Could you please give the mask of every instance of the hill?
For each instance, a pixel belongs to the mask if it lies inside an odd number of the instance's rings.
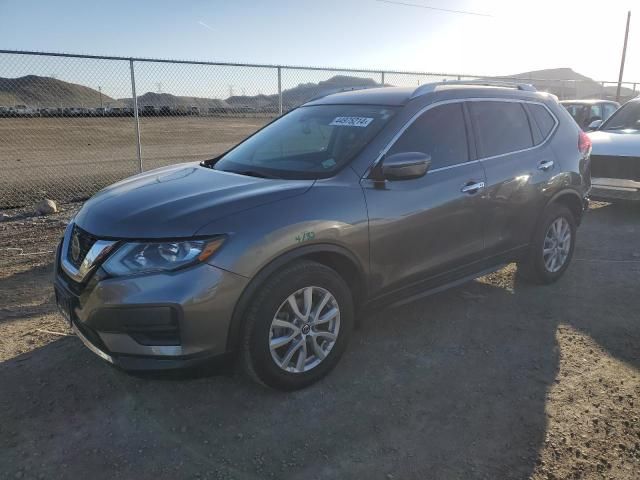
[[[278,108],[279,96],[275,94],[269,95],[262,94],[256,95],[237,95],[231,96],[224,100],[198,97],[180,96],[164,93],[148,92],[138,97],[138,106],[150,105],[157,107],[168,106],[172,107],[181,106],[189,107],[193,105],[205,110],[211,107],[235,109],[248,109],[258,111],[265,111],[276,112]],[[283,90],[283,104],[286,109],[302,104],[316,97],[349,89],[371,88],[380,85],[368,78],[361,78],[341,75],[337,75],[327,80],[316,83],[310,82],[298,85],[292,88]],[[129,106],[133,103],[130,97],[117,100]]]
[[[556,68],[524,72],[500,78],[517,79],[523,79],[534,85],[537,89],[550,92],[560,97],[581,99],[590,98],[599,98],[615,100],[617,86],[614,84],[608,84],[604,87],[601,82],[597,82],[590,78],[574,71],[570,68]],[[622,86],[621,91],[621,96],[623,101],[631,98],[634,94],[633,90]]]
[[[168,106],[174,108],[179,106],[186,107],[197,106],[201,109],[206,109],[210,107],[224,107],[225,103],[223,100],[207,98],[187,96],[178,96],[167,93],[162,93],[148,92],[138,97],[138,106],[141,108],[146,105],[150,105],[158,108],[164,106]],[[134,106],[132,98],[122,98],[118,102],[130,107]]]
[[[0,78],[0,106],[13,106],[21,103],[33,108],[42,107],[82,107],[95,108],[101,105],[108,106],[133,106],[132,98],[114,99],[90,87],[43,76],[28,75],[16,78]],[[562,98],[615,98],[616,84],[603,85],[568,68],[557,68],[526,72],[500,77],[484,77],[495,79],[519,79],[534,84],[539,90],[548,91]],[[151,105],[157,108],[165,106],[174,107],[187,107],[196,106],[203,110],[211,108],[274,112],[278,112],[279,100],[277,94],[265,95],[236,95],[221,99],[187,96],[179,96],[168,93],[148,92],[138,97],[139,106]],[[287,110],[317,97],[345,90],[376,87],[381,85],[372,79],[345,75],[336,75],[326,80],[299,84],[282,92],[283,108]],[[633,90],[622,87],[622,100],[627,100],[634,94]]]
[[[13,106],[17,104],[24,104],[31,107],[100,107],[100,92],[85,86],[59,80],[52,77],[45,77],[33,75],[28,75],[23,77],[13,78],[0,78],[0,105],[7,106]],[[102,93],[102,100],[104,104],[115,101]]]

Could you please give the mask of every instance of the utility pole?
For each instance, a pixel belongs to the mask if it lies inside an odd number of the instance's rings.
[[[622,55],[620,68],[619,77],[616,94],[616,101],[619,102],[620,98],[621,89],[621,85],[623,77],[625,60],[629,30],[631,11],[628,11],[627,19],[626,24],[626,28]]]

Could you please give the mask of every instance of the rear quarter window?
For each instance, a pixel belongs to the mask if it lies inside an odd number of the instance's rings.
[[[523,106],[520,102],[492,101],[475,101],[469,103],[470,114],[477,133],[481,158],[485,158],[517,151],[532,147],[534,144],[529,121]]]
[[[528,107],[533,117],[535,122],[539,129],[542,135],[541,141],[545,141],[553,129],[555,125],[555,120],[554,118],[545,107],[539,104],[528,104]]]

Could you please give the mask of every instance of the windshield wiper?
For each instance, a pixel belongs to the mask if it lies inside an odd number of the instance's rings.
[[[278,179],[281,178],[274,175],[270,175],[260,171],[254,170],[229,170],[230,173],[234,173],[242,175],[250,176],[258,178],[273,179]]]

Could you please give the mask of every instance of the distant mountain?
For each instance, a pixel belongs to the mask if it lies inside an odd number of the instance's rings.
[[[141,108],[146,105],[150,105],[158,108],[164,106],[168,106],[174,108],[179,106],[186,107],[197,106],[201,109],[206,109],[210,107],[226,107],[225,100],[198,97],[182,96],[178,96],[166,93],[148,92],[138,97],[138,107]],[[132,98],[122,98],[118,102],[130,107],[134,106]]]
[[[314,98],[342,91],[354,89],[362,89],[382,86],[369,78],[364,78],[341,75],[337,75],[326,80],[315,83],[311,82],[298,84],[297,86],[289,89],[284,89],[282,93],[282,100],[285,110],[302,104],[309,101]],[[254,96],[233,96],[226,99],[226,101],[230,106],[246,107],[258,110],[277,109],[279,100],[277,95],[266,95],[262,94]]]
[[[554,81],[563,80],[588,81],[593,81],[592,79],[576,72],[569,68],[555,68],[553,69],[545,69],[526,72],[510,75],[509,78],[535,79],[550,80],[556,80]]]
[[[0,78],[0,106],[11,106],[22,104],[32,107],[83,107],[91,108],[100,106],[100,92],[91,88],[82,85],[66,82],[50,77],[32,75],[15,78]],[[103,104],[115,101],[111,98],[103,94],[102,98]]]
[[[600,98],[615,99],[617,85],[608,83],[604,87],[601,82],[597,82],[590,78],[574,71],[570,68],[554,68],[520,73],[500,78],[517,79],[522,79],[534,85],[538,90],[547,91],[560,97],[581,99],[592,98]],[[621,91],[621,97],[629,98],[635,95],[633,90],[622,86]]]
[[[351,89],[362,89],[382,86],[369,78],[364,78],[342,75],[336,75],[327,80],[316,83],[311,82],[302,84],[290,89],[283,91],[283,103],[286,105],[299,105],[308,101],[316,97]]]
[[[246,95],[237,95],[231,96],[224,100],[196,97],[180,96],[164,93],[148,92],[138,97],[138,106],[151,105],[155,107],[197,106],[201,109],[216,108],[225,108],[237,110],[242,109],[261,111],[277,112],[279,107],[277,94],[268,95],[262,94],[250,96]],[[316,97],[350,89],[360,89],[381,86],[369,78],[361,78],[341,75],[337,75],[327,80],[316,83],[311,82],[298,85],[290,89],[283,90],[283,105],[285,109],[300,105]],[[130,107],[133,103],[130,97],[117,100]]]
[[[132,98],[114,99],[90,87],[63,81],[50,77],[29,75],[17,78],[0,78],[0,106],[11,106],[23,104],[33,108],[42,107],[82,107],[93,108],[102,106],[133,106]],[[548,91],[565,98],[615,97],[616,85],[611,83],[606,86],[568,68],[558,68],[526,72],[502,77],[488,77],[494,79],[519,79],[534,84],[539,90]],[[150,105],[159,108],[165,106],[175,108],[196,106],[205,111],[209,108],[272,112],[278,112],[279,100],[277,94],[241,95],[230,96],[226,99],[220,99],[172,95],[174,94],[148,92],[138,97],[138,106]],[[345,90],[376,87],[381,85],[372,79],[345,75],[336,75],[326,80],[303,83],[282,91],[282,102],[285,110],[302,104],[314,98]],[[624,101],[634,94],[632,90],[623,87],[621,93]]]

